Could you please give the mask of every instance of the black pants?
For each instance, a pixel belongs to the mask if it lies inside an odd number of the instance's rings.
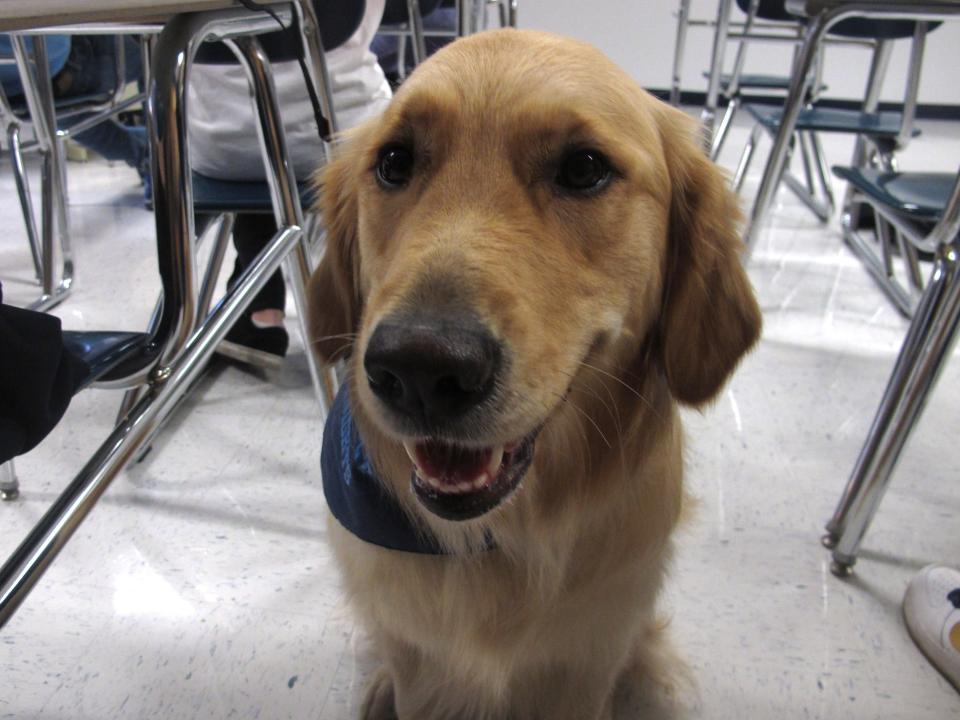
[[[237,214],[233,229],[233,241],[237,254],[233,271],[228,280],[228,287],[232,287],[246,268],[252,264],[256,257],[276,232],[277,228],[273,215],[269,214]],[[254,297],[248,309],[249,313],[267,309],[276,309],[283,310],[285,306],[285,286],[282,273],[278,270],[267,282],[263,289]],[[214,218],[212,214],[197,217],[197,234]]]
[[[0,285],[0,463],[33,448],[53,429],[65,411],[75,391],[89,376],[90,368],[64,346],[60,319],[52,315],[20,309],[2,303],[2,285]]]

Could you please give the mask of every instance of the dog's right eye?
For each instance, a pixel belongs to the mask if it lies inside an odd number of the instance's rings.
[[[611,169],[605,157],[597,151],[589,149],[579,149],[567,154],[560,163],[555,180],[556,184],[567,191],[582,194],[589,194],[597,192],[603,188],[611,178]]]
[[[414,160],[412,152],[407,148],[399,146],[390,146],[381,150],[378,159],[376,169],[376,176],[379,183],[383,186],[389,188],[396,188],[404,186],[410,179],[413,172]]]

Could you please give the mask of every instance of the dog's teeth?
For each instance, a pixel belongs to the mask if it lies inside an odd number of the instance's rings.
[[[444,491],[448,488],[439,479],[431,477],[421,472],[418,467],[417,472],[418,477],[422,480],[424,484],[437,491]]]
[[[486,472],[490,478],[495,478],[499,471],[504,454],[504,446],[501,445],[493,447],[490,460],[486,468]],[[480,480],[485,480],[482,475]],[[474,484],[477,482],[475,479]]]
[[[472,481],[469,485],[471,491],[476,491],[481,489],[485,487],[489,483],[492,476],[486,473],[482,473],[479,477]]]
[[[418,465],[416,455],[416,444],[412,441],[406,439],[403,443],[403,446],[409,458],[414,464],[416,466]]]

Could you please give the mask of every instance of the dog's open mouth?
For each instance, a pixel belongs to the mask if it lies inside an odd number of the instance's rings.
[[[532,462],[534,445],[537,430],[520,440],[499,446],[472,448],[432,439],[405,442],[404,446],[414,465],[411,481],[414,494],[426,508],[441,518],[453,521],[467,520],[481,516],[498,506],[516,490]]]

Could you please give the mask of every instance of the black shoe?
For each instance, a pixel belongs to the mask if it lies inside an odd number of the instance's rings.
[[[252,321],[249,314],[245,314],[237,321],[217,348],[217,353],[240,362],[268,369],[276,369],[280,367],[289,345],[289,337],[285,329],[280,326],[258,327]]]

